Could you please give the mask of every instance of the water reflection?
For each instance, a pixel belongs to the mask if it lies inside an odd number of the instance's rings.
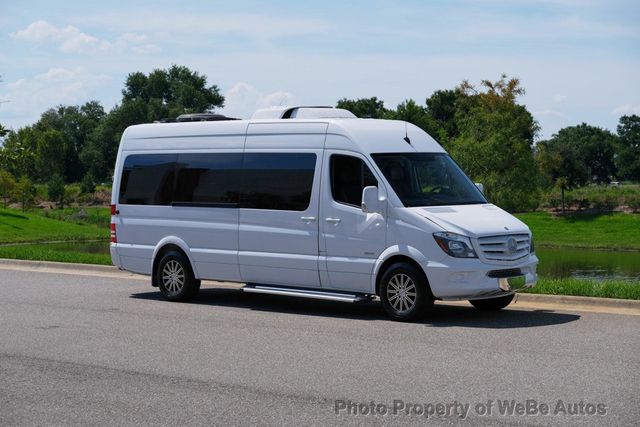
[[[538,272],[541,277],[552,278],[566,278],[570,277],[590,279],[599,281],[612,279],[630,281],[640,281],[640,251],[611,251],[565,248],[560,249],[536,248],[536,253],[540,260]]]

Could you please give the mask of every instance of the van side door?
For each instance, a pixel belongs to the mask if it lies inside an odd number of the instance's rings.
[[[243,180],[240,199],[239,234],[239,263],[242,280],[246,282],[268,284],[318,288],[320,284],[318,268],[318,237],[319,191],[323,157],[322,153],[327,124],[322,123],[254,123],[249,126],[243,159]]]
[[[367,186],[382,186],[379,179],[372,171],[367,159],[354,151],[325,150],[320,215],[320,242],[321,254],[320,258],[323,287],[342,290],[348,290],[367,293],[371,291],[371,277],[375,262],[386,246],[386,222],[383,214],[363,212],[361,208],[362,189]]]

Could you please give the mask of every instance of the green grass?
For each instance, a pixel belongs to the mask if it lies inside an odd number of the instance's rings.
[[[518,213],[516,216],[530,227],[533,233],[536,246],[557,247],[592,248],[619,250],[640,250],[640,214],[613,213],[607,214],[586,214],[563,217],[557,217],[545,212]]]
[[[112,265],[110,254],[101,253],[90,253],[79,250],[68,249],[62,250],[54,245],[40,244],[23,244],[25,245],[4,246],[0,246],[0,258],[29,260],[52,261],[74,263]]]
[[[0,243],[51,241],[109,240],[109,231],[108,226],[99,227],[92,224],[84,224],[65,221],[45,217],[40,214],[32,213],[23,213],[19,210],[7,209],[0,209]]]
[[[562,295],[613,298],[640,300],[640,284],[633,282],[617,281],[611,280],[599,282],[590,280],[569,278],[561,279],[550,279],[540,278],[537,285],[525,292],[530,293],[541,294]]]
[[[80,208],[69,208],[45,210],[41,209],[29,212],[36,213],[46,218],[50,218],[82,225],[91,224],[106,228],[109,227],[110,219],[110,209],[107,207],[82,207]]]

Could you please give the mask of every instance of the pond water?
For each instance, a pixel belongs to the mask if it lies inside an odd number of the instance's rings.
[[[538,272],[541,277],[552,278],[581,278],[601,281],[611,279],[635,282],[640,282],[640,251],[611,251],[563,248],[535,248],[540,261]],[[53,249],[65,252],[80,252],[109,254],[109,242],[75,242],[73,243],[54,243],[46,245]]]
[[[541,277],[552,278],[583,278],[601,281],[610,279],[640,282],[640,251],[612,251],[565,248],[536,248],[536,253],[540,260],[538,272]]]

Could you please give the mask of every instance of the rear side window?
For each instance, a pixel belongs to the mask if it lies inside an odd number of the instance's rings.
[[[213,206],[237,206],[239,199],[240,186],[242,175],[242,153],[198,153],[196,154],[178,154],[176,187],[174,197],[174,204]]]
[[[120,187],[119,203],[139,205],[166,205],[216,207],[241,207],[261,209],[303,211],[308,208],[312,189],[316,160],[316,155],[312,153],[249,153],[245,154],[237,153],[198,153],[194,154],[171,154],[129,155],[125,160]]]
[[[241,207],[261,209],[305,211],[309,205],[313,182],[316,160],[316,155],[312,153],[245,153],[243,165],[243,185],[240,199]]]
[[[175,178],[177,155],[171,154],[152,154],[150,155],[130,155],[125,160],[120,186],[119,203],[123,204],[144,205],[168,205],[173,201],[174,178]]]
[[[333,154],[330,159],[331,177],[331,187],[333,199],[337,202],[357,207],[360,207],[362,202],[362,192],[365,186],[378,186],[377,180],[369,168],[361,159],[351,156]]]

